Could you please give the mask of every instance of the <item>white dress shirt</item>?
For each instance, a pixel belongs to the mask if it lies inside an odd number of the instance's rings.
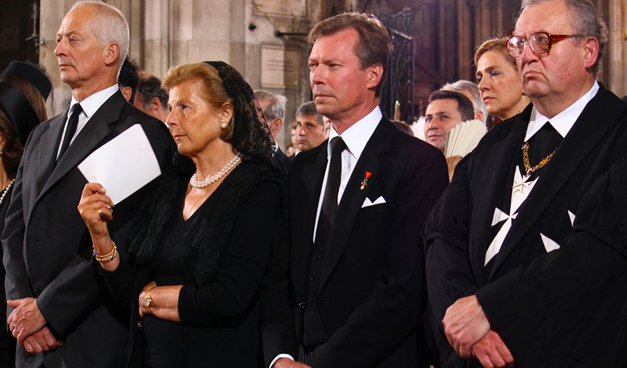
[[[382,117],[382,113],[378,105],[370,113],[346,130],[341,136],[335,131],[334,127],[330,130],[329,143],[335,137],[340,136],[343,140],[347,147],[341,154],[342,159],[340,184],[337,197],[338,203],[339,204],[353,170],[365,147],[379,123]],[[327,144],[327,162],[317,209],[313,236],[315,241],[315,236],[324,196],[330,163],[331,151],[331,145]]]
[[[70,142],[71,143],[86,125],[90,119],[107,100],[117,92],[119,88],[117,84],[97,92],[83,100],[80,104],[83,111],[80,113],[76,131]],[[65,132],[68,127],[68,122],[71,115],[69,113],[61,136],[65,138]],[[73,96],[68,110],[72,112],[72,109],[78,102]],[[62,145],[62,144],[62,141],[57,152],[57,159]]]
[[[525,143],[534,135],[549,121],[555,130],[564,138],[573,126],[581,114],[585,107],[596,94],[599,90],[598,82],[595,82],[590,90],[574,103],[566,109],[561,112],[550,119],[538,112],[535,106],[533,106],[525,138]]]

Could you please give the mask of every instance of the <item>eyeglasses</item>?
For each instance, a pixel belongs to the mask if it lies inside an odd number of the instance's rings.
[[[554,35],[544,32],[540,32],[532,35],[529,40],[528,40],[523,37],[515,36],[511,33],[507,38],[507,49],[510,56],[517,58],[523,54],[525,46],[528,44],[533,52],[537,55],[549,52],[553,44],[569,38],[583,38],[583,35]]]

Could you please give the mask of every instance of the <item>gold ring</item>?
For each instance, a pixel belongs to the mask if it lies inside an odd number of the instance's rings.
[[[96,211],[98,214],[100,218],[100,220],[104,220],[104,214],[103,212],[99,207]]]

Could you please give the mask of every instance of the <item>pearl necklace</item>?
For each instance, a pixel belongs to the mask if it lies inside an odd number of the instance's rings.
[[[219,172],[203,181],[197,181],[197,172],[193,174],[189,181],[191,186],[195,188],[200,189],[204,188],[216,182],[221,179],[224,175],[230,171],[241,162],[242,155],[238,151],[234,158],[223,167]]]
[[[15,179],[12,179],[8,186],[3,190],[1,195],[0,198],[0,203],[1,205],[3,201],[13,183],[14,183]]]

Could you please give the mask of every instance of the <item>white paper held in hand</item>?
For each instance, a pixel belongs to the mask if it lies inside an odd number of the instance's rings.
[[[86,158],[78,167],[88,182],[99,182],[105,189],[107,194],[115,204],[117,204],[156,178],[161,174],[159,164],[148,139],[142,127],[136,124],[99,148]]]

